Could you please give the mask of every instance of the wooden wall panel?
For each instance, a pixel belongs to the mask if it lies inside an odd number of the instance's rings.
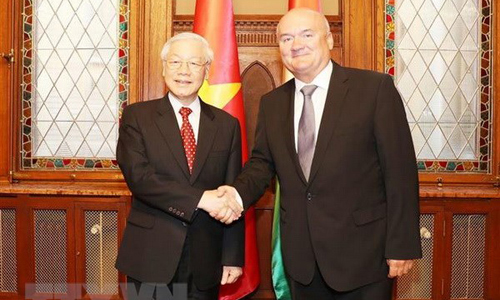
[[[172,31],[173,1],[155,0],[145,2],[143,22],[143,27],[138,27],[136,33],[138,41],[137,47],[143,48],[136,51],[142,51],[140,58],[142,67],[137,72],[143,75],[142,81],[139,83],[142,87],[141,99],[136,99],[137,101],[155,99],[163,96],[166,91],[164,80],[162,74],[162,65],[160,57],[160,52],[166,40],[172,35]]]
[[[500,243],[498,242],[500,239],[500,201],[495,201],[496,209],[490,211],[488,222],[489,227],[487,233],[487,255],[486,259],[487,263],[486,270],[486,278],[485,287],[487,294],[492,299],[500,299],[500,286],[499,282],[500,274]]]
[[[500,147],[500,129],[498,125],[500,122],[500,105],[498,105],[500,98],[500,52],[498,48],[500,44],[500,2],[492,2],[493,8],[492,16],[493,16],[492,26],[493,37],[492,41],[493,45],[493,77],[492,87],[493,107],[493,128],[494,132],[493,139],[493,172],[495,176],[496,186],[500,183],[500,161],[499,157]],[[500,285],[496,284],[496,289],[499,300],[500,298]],[[496,274],[500,275],[500,271]],[[500,279],[500,276],[496,277]]]
[[[66,244],[65,256],[67,283],[86,283],[85,246],[85,226],[82,218],[84,210],[103,211],[116,211],[118,218],[118,237],[122,236],[124,228],[126,215],[126,206],[130,206],[130,197],[118,195],[113,196],[77,195],[79,193],[59,195],[5,194],[0,190],[0,209],[14,209],[16,213],[16,235],[17,271],[17,293],[0,292],[0,299],[27,299],[34,291],[32,284],[36,282],[36,260],[41,258],[35,255],[35,212],[40,210],[63,211],[66,225],[64,229],[66,233]],[[47,231],[55,234],[51,237],[37,235],[44,246],[40,249],[48,256],[44,261],[52,261],[57,264],[59,257],[55,257],[51,251],[51,238],[59,238],[55,233],[58,229],[56,219],[48,218],[42,219],[42,223]],[[55,298],[74,299],[81,297],[72,297],[71,286],[67,295],[55,295]],[[38,294],[33,298],[44,299],[53,299],[54,295]],[[98,296],[92,295],[92,299],[111,299],[111,295],[104,295]],[[45,264],[43,270],[46,278],[51,265]],[[124,282],[125,278],[121,273],[115,282]],[[5,267],[0,272],[6,272]],[[77,291],[74,295],[82,294]],[[78,284],[76,288],[82,288]]]
[[[14,65],[10,63],[2,57],[0,57],[0,142],[0,182],[7,182],[9,177],[11,154],[10,148],[11,134],[11,114],[12,80]],[[9,54],[14,47],[13,38],[13,3],[9,0],[0,1],[0,53],[5,54]]]
[[[130,66],[129,71],[129,103],[139,102],[137,101],[142,98],[142,94],[145,88],[144,84],[144,73],[142,70],[144,67],[145,60],[143,59],[144,55],[144,36],[139,28],[144,28],[145,20],[145,2],[138,0],[132,0],[130,3],[130,35],[129,37],[130,41],[129,62]]]
[[[259,254],[259,262],[261,281],[259,287],[251,299],[274,299],[274,294],[271,275],[271,259],[272,247],[271,243],[273,218],[273,210],[274,192],[273,194],[270,189],[256,205],[256,221],[257,243]]]
[[[250,154],[253,147],[254,141],[255,130],[259,106],[260,100],[262,96],[276,87],[274,79],[270,70],[261,61],[255,61],[245,68],[242,74],[242,86],[244,101],[244,108],[246,120],[246,129],[248,153]]]
[[[376,54],[374,40],[375,42],[376,26],[375,28],[377,13],[375,0],[369,1],[356,1],[342,0],[342,11],[344,31],[343,39],[344,49],[344,65],[350,67],[374,70],[376,65]]]

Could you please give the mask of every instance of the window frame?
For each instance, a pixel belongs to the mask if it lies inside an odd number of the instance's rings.
[[[421,184],[430,185],[435,185],[438,187],[445,185],[467,185],[490,186],[500,186],[500,166],[498,156],[500,149],[500,132],[499,128],[500,120],[499,116],[500,112],[499,101],[500,82],[498,78],[500,74],[500,53],[494,46],[500,42],[499,38],[500,18],[500,5],[493,3],[491,5],[491,40],[492,47],[491,94],[491,116],[492,125],[490,141],[491,147],[490,153],[491,159],[490,172],[480,173],[475,173],[463,172],[459,173],[453,172],[423,172],[419,171],[419,180]],[[373,29],[374,48],[373,50],[374,56],[374,68],[380,72],[385,72],[386,30],[386,0],[376,0],[374,7],[377,16],[373,18],[374,31]]]
[[[22,63],[13,64],[12,76],[11,119],[12,120],[10,125],[12,134],[9,147],[12,151],[11,162],[11,170],[9,176],[11,182],[31,181],[35,182],[39,182],[62,181],[60,182],[75,181],[110,182],[123,182],[123,176],[119,168],[113,169],[62,169],[39,169],[35,168],[29,169],[23,169],[22,164],[22,156],[21,152],[22,144],[22,108],[23,104],[21,100],[22,94]],[[142,91],[141,84],[146,76],[141,75],[140,68],[145,64],[143,53],[140,49],[140,45],[143,44],[145,39],[137,33],[144,25],[145,4],[138,0],[124,0],[128,5],[129,16],[128,25],[128,89],[128,104],[136,102],[140,97]],[[13,41],[15,53],[19,55],[18,61],[22,61],[23,37],[23,13],[24,1],[13,1],[13,17],[14,31]]]

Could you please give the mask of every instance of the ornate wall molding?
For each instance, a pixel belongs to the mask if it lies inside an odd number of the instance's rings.
[[[275,34],[277,25],[281,16],[267,16],[245,15],[235,16],[235,22],[238,47],[277,47],[276,35]],[[342,21],[339,15],[326,17],[329,21],[334,40],[334,48],[342,48]],[[173,30],[174,34],[188,31],[192,31],[193,25],[193,16],[188,16],[174,16],[173,25]]]

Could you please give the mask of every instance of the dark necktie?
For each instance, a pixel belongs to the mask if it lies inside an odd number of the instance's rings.
[[[193,129],[189,121],[188,117],[192,112],[191,108],[186,107],[182,107],[179,112],[181,114],[182,118],[181,134],[186,157],[189,170],[190,174],[192,173],[196,151],[196,142]]]
[[[298,155],[300,164],[304,175],[307,181],[309,180],[310,171],[315,147],[314,141],[315,139],[315,119],[313,103],[311,97],[317,87],[316,85],[307,85],[302,88],[301,91],[304,96],[304,103],[301,116],[300,117],[298,129]]]

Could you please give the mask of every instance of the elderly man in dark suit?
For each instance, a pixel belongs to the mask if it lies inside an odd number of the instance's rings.
[[[280,216],[282,247],[285,269],[290,278],[293,299],[391,300],[392,278],[407,273],[412,266],[413,259],[421,257],[419,230],[418,176],[414,151],[402,101],[390,76],[374,72],[341,67],[330,59],[333,41],[328,22],[322,14],[309,9],[300,8],[289,11],[279,22],[277,33],[282,60],[287,69],[296,77],[264,96],[261,101],[252,156],[232,186],[219,187],[219,192],[241,200],[246,208],[260,198],[273,176],[277,175],[281,186]],[[229,222],[231,217],[220,213],[215,217]]]
[[[205,39],[194,33],[183,33],[172,38],[165,45],[161,54],[163,62],[163,73],[169,93],[161,99],[132,104],[125,108],[121,121],[117,151],[117,159],[127,184],[133,195],[132,206],[115,266],[129,277],[129,299],[136,299],[138,295],[152,297],[154,292],[155,299],[169,299],[177,283],[187,284],[188,299],[217,299],[220,284],[233,283],[239,278],[244,260],[244,225],[243,220],[227,225],[212,218],[209,214],[224,211],[231,219],[240,217],[242,206],[225,197],[217,197],[214,189],[223,184],[231,183],[241,170],[241,148],[240,127],[236,118],[221,110],[204,103],[197,95],[198,91],[207,75],[213,55]]]

